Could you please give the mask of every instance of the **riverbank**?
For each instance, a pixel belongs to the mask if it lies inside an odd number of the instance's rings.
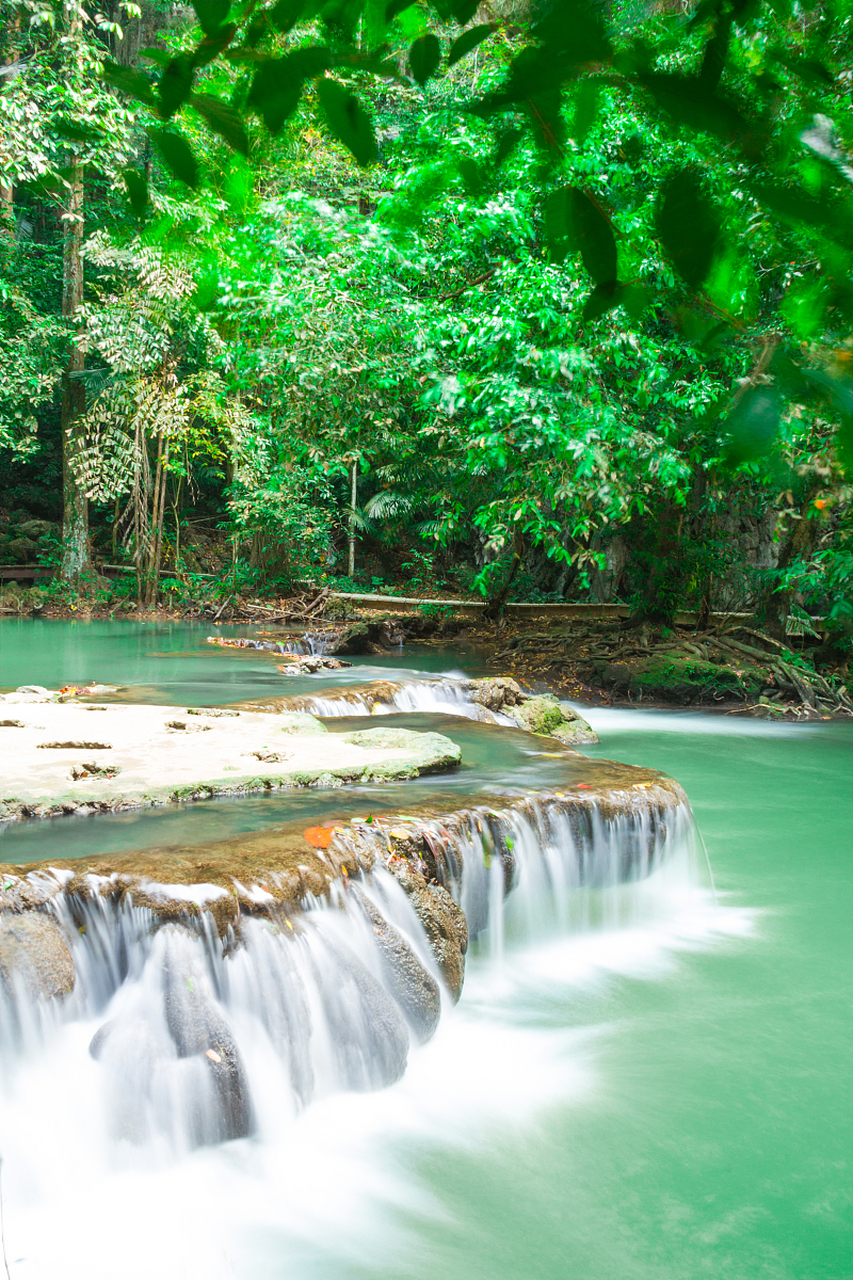
[[[739,614],[717,618],[706,628],[682,623],[671,627],[640,626],[621,616],[594,616],[600,607],[590,605],[584,617],[558,617],[545,606],[525,605],[525,611],[493,621],[426,598],[418,610],[394,611],[393,600],[383,598],[374,608],[318,590],[272,601],[236,599],[191,601],[178,608],[139,609],[130,601],[120,609],[91,596],[68,602],[40,593],[42,604],[33,610],[28,598],[40,588],[14,593],[14,612],[55,619],[152,621],[157,622],[203,621],[211,626],[245,624],[248,634],[282,640],[311,632],[311,646],[335,654],[379,654],[403,643],[446,645],[448,641],[486,661],[491,669],[563,698],[592,705],[695,708],[781,721],[853,716],[853,701],[847,687],[847,664],[823,662],[817,634],[791,635],[783,643],[760,630],[753,620]]]

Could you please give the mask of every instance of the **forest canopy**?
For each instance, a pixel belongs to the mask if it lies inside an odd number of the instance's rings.
[[[677,608],[757,610],[771,633],[783,635],[791,617],[821,616],[841,654],[853,637],[853,286],[850,273],[853,238],[852,6],[757,0],[602,4],[572,0],[412,3],[199,0],[193,7],[4,0],[0,109],[1,560],[11,564],[52,556],[62,580],[77,585],[104,562],[127,562],[144,600],[204,569],[275,590],[302,580],[479,592],[498,598],[627,600],[638,616],[667,621]]]

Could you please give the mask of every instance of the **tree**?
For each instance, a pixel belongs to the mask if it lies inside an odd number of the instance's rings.
[[[62,374],[42,372],[42,380],[61,380],[61,424],[63,447],[63,551],[60,571],[63,578],[74,581],[89,562],[87,497],[78,482],[74,459],[79,443],[79,423],[85,407],[84,356],[72,339],[84,289],[82,248],[85,219],[85,186],[87,169],[101,182],[113,182],[130,157],[132,115],[101,82],[99,72],[105,50],[101,37],[117,25],[80,0],[38,0],[26,6],[26,22],[21,20],[23,5],[9,4],[6,57],[15,54],[15,74],[7,76],[0,103],[4,142],[0,156],[0,182],[10,204],[19,188],[35,191],[53,204],[62,233],[61,313],[68,337]]]

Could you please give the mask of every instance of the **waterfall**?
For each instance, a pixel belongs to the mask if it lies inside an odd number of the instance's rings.
[[[586,804],[561,793],[533,795],[499,809],[481,806],[430,819],[383,819],[358,826],[356,835],[339,835],[335,843],[342,852],[359,845],[372,847],[378,858],[390,847],[393,866],[395,841],[416,860],[424,876],[441,884],[462,908],[472,939],[486,931],[486,945],[494,958],[502,957],[507,929],[528,941],[601,923],[622,924],[631,900],[617,889],[642,880],[666,863],[686,881],[695,880],[702,857],[691,807],[679,788],[661,786],[659,792],[648,796],[648,803],[633,803],[626,797],[622,806],[593,797]]]
[[[0,990],[0,1039],[7,1078],[41,1053],[48,1053],[65,1025],[89,1027],[88,1043],[77,1041],[77,1069],[98,1077],[107,1128],[114,1141],[142,1147],[166,1144],[174,1153],[252,1134],[259,1127],[259,1097],[269,1094],[273,1079],[279,1107],[293,1115],[311,1100],[337,1091],[375,1089],[395,1082],[404,1072],[410,1045],[429,1039],[437,1027],[442,999],[439,972],[422,927],[404,892],[384,868],[377,867],[356,886],[337,883],[327,901],[308,896],[299,912],[280,911],[241,921],[239,942],[231,928],[220,938],[210,913],[182,914],[169,924],[125,898],[117,903],[96,893],[85,898],[56,894],[49,910],[69,946],[77,976],[73,992],[60,1001],[46,999],[15,977]]]
[[[452,897],[465,913],[455,955],[460,966],[469,933],[500,964],[507,933],[531,939],[620,920],[619,887],[641,883],[664,864],[689,864],[695,855],[693,816],[678,786],[660,777],[635,789],[606,795],[543,793],[429,817],[355,820],[334,833],[329,864],[344,868],[324,898],[307,894],[297,902],[278,902],[261,887],[240,885],[243,913],[224,927],[212,907],[226,891],[215,886],[162,886],[163,910],[152,909],[152,885],[143,885],[149,905],[134,904],[132,888],[94,875],[87,895],[67,877],[39,875],[41,908],[2,918],[24,946],[28,920],[39,936],[50,929],[70,952],[74,989],[60,998],[46,998],[44,973],[4,970],[0,991],[0,1043],[6,1084],[62,1042],[64,1069],[79,1074],[99,1110],[105,1141],[122,1148],[185,1154],[198,1147],[252,1136],[281,1114],[292,1118],[311,1101],[337,1092],[379,1089],[401,1078],[412,1047],[431,1038],[451,997],[441,981],[454,943],[434,908]],[[45,935],[39,955],[58,944]]]
[[[362,683],[352,688],[340,687],[325,690],[323,694],[308,694],[256,700],[242,704],[248,709],[304,712],[323,718],[393,714],[399,712],[416,712],[453,715],[492,724],[515,725],[515,721],[500,712],[493,711],[473,701],[469,681],[446,676],[440,679],[429,679],[401,682],[380,680]]]
[[[300,637],[281,641],[261,640],[253,638],[230,638],[218,636],[207,637],[207,643],[225,648],[236,648],[269,652],[281,655],[289,654],[317,656],[325,656],[338,634],[332,630],[305,631]]]

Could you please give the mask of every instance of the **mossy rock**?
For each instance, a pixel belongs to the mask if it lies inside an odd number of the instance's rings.
[[[647,658],[623,662],[598,664],[596,673],[604,685],[638,700],[656,701],[681,705],[741,700],[757,697],[766,682],[766,676],[760,670],[746,670],[740,674],[732,668],[698,659],[685,659],[668,655],[653,655]]]
[[[589,724],[566,704],[562,704],[551,696],[543,695],[527,699],[522,705],[512,708],[511,715],[522,728],[537,735],[553,737],[567,745],[599,743],[599,738]]]

